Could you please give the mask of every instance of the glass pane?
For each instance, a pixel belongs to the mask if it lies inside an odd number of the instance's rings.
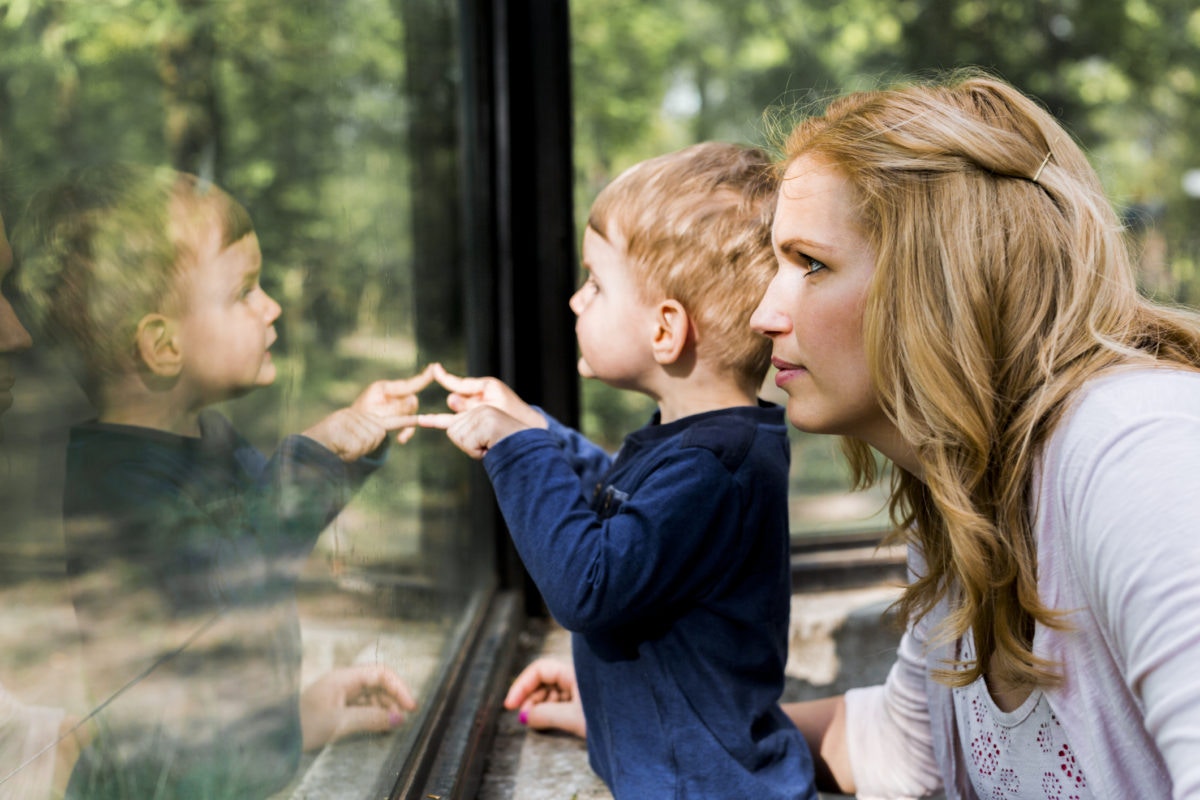
[[[458,5],[450,0],[138,0],[120,3],[0,2],[0,210],[17,257],[4,285],[33,341],[0,305],[0,407],[4,409],[0,464],[0,796],[44,798],[68,785],[74,797],[375,797],[390,787],[495,573],[490,535],[470,517],[472,464],[440,435],[426,431],[399,445],[381,416],[408,413],[409,386],[366,388],[377,381],[410,378],[432,359],[463,370]],[[441,395],[430,389],[422,404],[441,407]]]
[[[597,192],[623,169],[640,160],[708,139],[754,143],[777,151],[793,117],[819,107],[823,97],[929,71],[971,65],[993,70],[1041,100],[1081,139],[1121,209],[1138,253],[1143,288],[1161,299],[1200,304],[1200,234],[1194,222],[1200,203],[1200,38],[1200,12],[1187,0],[1085,4],[1069,0],[1002,4],[963,0],[927,0],[917,3],[856,0],[778,3],[773,0],[580,0],[571,4],[579,230]],[[796,434],[792,465],[794,536],[886,527],[882,490],[859,496],[847,494],[848,479],[839,477],[837,443]],[[644,406],[619,419],[614,415],[635,405],[614,399],[611,392],[584,388],[584,429],[611,440],[614,430],[632,431],[646,420]]]

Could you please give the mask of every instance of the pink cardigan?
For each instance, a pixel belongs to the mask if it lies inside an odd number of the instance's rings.
[[[1200,798],[1200,374],[1162,369],[1121,370],[1090,383],[1047,444],[1036,477],[1035,537],[1037,541],[1040,597],[1049,607],[1068,611],[1069,630],[1036,629],[1034,651],[1060,664],[1064,681],[1044,691],[1094,792],[1113,798]],[[930,679],[928,670],[949,656],[954,645],[929,645],[928,634],[945,615],[944,604],[905,634],[886,684],[846,693],[851,764],[860,797],[915,798],[943,789],[948,799],[976,797],[963,770],[950,689]],[[922,569],[919,554],[911,554],[910,568]]]

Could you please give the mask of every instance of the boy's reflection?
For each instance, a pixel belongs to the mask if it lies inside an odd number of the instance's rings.
[[[39,326],[74,356],[74,369],[99,418],[71,430],[64,495],[64,520],[73,600],[83,639],[86,678],[93,702],[101,703],[95,741],[85,750],[72,777],[68,797],[263,797],[287,784],[301,754],[346,734],[393,729],[415,705],[407,688],[393,672],[377,665],[335,671],[299,693],[300,638],[294,593],[296,574],[318,535],[383,458],[389,430],[397,429],[416,408],[415,394],[430,378],[372,383],[354,403],[285,441],[267,460],[209,406],[272,383],[276,371],[269,352],[280,307],[260,286],[261,255],[247,212],[224,192],[189,175],[116,164],[82,171],[36,200],[16,240],[22,263],[22,285]]]

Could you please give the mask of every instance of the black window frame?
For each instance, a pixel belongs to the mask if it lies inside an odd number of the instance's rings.
[[[461,0],[459,5],[462,82],[463,305],[469,373],[499,376],[523,397],[570,424],[579,424],[579,398],[573,320],[568,304],[578,270],[573,210],[572,122],[568,6],[565,0]],[[425,725],[401,765],[396,763],[391,798],[470,798],[475,795],[516,651],[517,637],[529,616],[545,614],[540,598],[521,566],[480,468],[474,474],[472,523],[492,531],[498,573],[494,592],[475,610],[463,648],[449,666],[439,692],[430,699]]]

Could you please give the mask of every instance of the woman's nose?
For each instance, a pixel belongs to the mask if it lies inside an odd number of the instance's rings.
[[[8,301],[0,297],[0,353],[11,353],[29,349],[32,345],[32,339],[29,333],[20,322]]]
[[[778,309],[778,305],[774,301],[770,287],[753,313],[750,320],[750,326],[755,332],[765,336],[773,336],[787,331],[790,327],[790,320],[787,315]]]

